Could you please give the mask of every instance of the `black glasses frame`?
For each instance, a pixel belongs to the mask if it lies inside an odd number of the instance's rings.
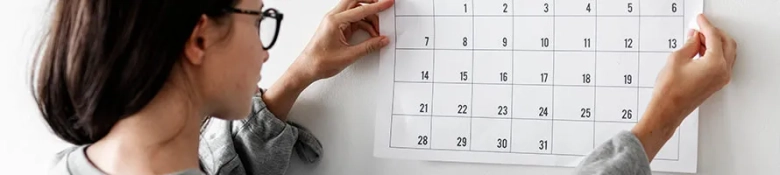
[[[278,37],[280,31],[281,23],[283,19],[284,15],[274,8],[270,8],[261,12],[262,11],[251,10],[239,9],[231,7],[225,9],[226,12],[252,15],[260,16],[260,19],[256,22],[256,26],[258,31],[258,39],[262,39],[259,37],[262,36],[260,29],[260,25],[264,18],[271,18],[276,19],[276,27],[273,38],[268,46],[263,46],[263,50],[268,50],[274,46]],[[265,40],[261,42],[266,42]]]

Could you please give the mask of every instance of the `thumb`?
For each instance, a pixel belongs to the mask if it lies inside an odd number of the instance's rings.
[[[683,47],[672,54],[675,56],[673,56],[675,60],[689,60],[691,59],[699,53],[699,49],[702,47],[702,43],[700,37],[700,35],[698,31],[693,31]]]
[[[352,57],[354,57],[354,59],[358,59],[364,56],[373,52],[378,51],[389,43],[389,39],[385,36],[380,36],[378,37],[373,37],[357,45],[351,47],[349,52]]]

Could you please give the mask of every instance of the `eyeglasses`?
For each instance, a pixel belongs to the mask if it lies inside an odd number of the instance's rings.
[[[278,37],[281,22],[283,18],[283,14],[278,12],[278,10],[271,8],[261,12],[260,11],[239,9],[230,7],[226,9],[228,11],[226,12],[254,15],[260,16],[260,18],[255,24],[258,30],[258,35],[260,40],[264,43],[263,48],[264,50],[268,50],[273,47]]]

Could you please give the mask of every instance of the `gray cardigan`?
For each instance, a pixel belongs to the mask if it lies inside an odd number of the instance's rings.
[[[319,141],[306,129],[291,122],[283,122],[270,113],[259,94],[254,97],[254,102],[250,116],[244,120],[234,121],[227,121],[214,118],[207,120],[201,132],[199,150],[201,165],[201,170],[187,170],[173,174],[181,175],[202,174],[261,175],[280,175],[285,174],[294,150],[303,162],[310,163],[318,161],[322,154],[322,147]],[[616,175],[620,174],[645,175],[651,174],[649,163],[641,143],[631,132],[623,131],[595,149],[591,154],[587,156],[575,170],[576,174],[589,174]],[[72,147],[61,152],[56,156],[55,165],[52,169],[52,174],[105,174],[92,165],[86,157],[84,150],[88,145]]]

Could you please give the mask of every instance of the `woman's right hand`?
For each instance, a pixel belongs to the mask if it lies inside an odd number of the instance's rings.
[[[697,19],[702,32],[691,30],[688,34],[688,40],[684,47],[670,55],[666,65],[659,75],[653,98],[665,103],[679,107],[679,116],[675,116],[681,120],[701,104],[713,94],[723,88],[730,81],[732,70],[736,57],[736,51],[737,43],[727,34],[721,30],[715,27],[701,14]],[[697,59],[691,59],[698,54],[701,57]]]
[[[652,99],[648,105],[642,119],[632,130],[642,143],[650,161],[669,138],[673,135],[675,130],[687,116],[713,94],[730,82],[733,65],[735,64],[737,43],[728,35],[712,25],[702,14],[697,19],[701,31],[692,30],[688,34],[689,38],[684,47],[670,55],[666,65],[659,75],[657,80]],[[692,59],[697,55],[701,57],[697,59]]]

